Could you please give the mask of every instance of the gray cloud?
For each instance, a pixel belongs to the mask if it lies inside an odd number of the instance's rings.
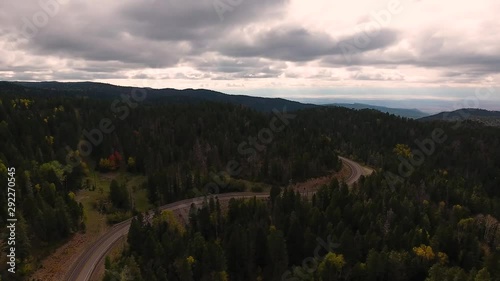
[[[58,14],[49,18],[48,24],[42,28],[34,28],[38,31],[28,40],[19,40],[26,26],[19,25],[15,46],[36,55],[49,56],[84,60],[90,63],[94,62],[121,63],[133,69],[148,67],[171,67],[191,56],[197,56],[213,50],[212,43],[224,37],[239,26],[271,16],[281,15],[287,5],[287,0],[243,0],[240,4],[231,6],[223,12],[224,20],[220,19],[214,5],[218,1],[206,0],[202,1],[188,0],[158,0],[145,2],[127,1],[115,8],[106,7],[107,2],[100,8],[113,10],[113,14],[96,13],[95,6],[76,3],[74,5],[60,6]],[[19,18],[31,20],[32,16],[43,10],[35,4],[9,4],[11,9],[17,9],[20,13],[19,17],[1,17],[1,21],[20,23]],[[94,72],[93,67],[87,67],[87,71]],[[2,28],[2,34],[7,32]],[[236,3],[236,1],[222,3]]]
[[[361,80],[382,81],[401,81],[405,80],[404,76],[402,74],[398,73],[384,73],[380,72],[372,73],[357,72],[352,78],[356,80]]]
[[[228,56],[243,57],[263,57],[288,61],[308,61],[313,60],[330,55],[340,55],[344,53],[342,47],[350,43],[359,53],[386,47],[396,42],[398,35],[397,31],[385,29],[380,31],[379,35],[370,39],[370,42],[361,48],[356,46],[356,40],[363,35],[359,33],[344,37],[337,41],[326,33],[314,32],[309,31],[301,27],[292,27],[291,26],[273,29],[256,35],[252,42],[248,42],[228,40],[224,42],[220,46],[221,53]]]
[[[258,58],[236,58],[216,56],[208,59],[192,58],[189,59],[191,65],[201,71],[212,72],[232,73],[236,73],[240,72],[247,71],[267,65],[271,64],[272,62],[263,60]],[[283,63],[275,63],[280,64],[283,68]]]
[[[416,51],[397,54],[384,53],[385,49],[377,50],[370,52],[361,52],[351,57],[350,65],[359,66],[373,66],[390,68],[395,66],[408,65],[431,69],[444,69],[443,77],[448,77],[469,76],[473,82],[473,77],[477,78],[490,74],[494,74],[500,72],[500,49],[488,52],[478,50],[481,45],[478,41],[477,45],[471,43],[467,44],[457,41],[457,38],[446,38],[432,35],[435,33],[424,32],[422,36],[413,39],[412,46]],[[326,66],[339,66],[346,65],[345,57],[337,55],[323,57],[321,63]],[[461,82],[468,82],[470,81],[462,78]],[[388,39],[382,39],[383,42]]]
[[[274,16],[279,16],[283,14],[288,0],[249,0],[233,1],[211,0],[158,0],[151,4],[145,4],[140,2],[136,2],[121,8],[120,14],[128,20],[129,30],[134,34],[138,36],[143,36],[152,40],[179,41],[179,40],[196,41],[210,41],[224,36],[225,34],[238,26],[268,18]],[[225,9],[218,12],[215,7],[219,7],[221,3]],[[236,3],[241,2],[241,4],[229,4],[233,2]],[[202,43],[196,46],[201,47]]]
[[[39,55],[54,55],[71,58],[78,58],[90,61],[100,61],[111,62],[115,61],[125,63],[134,64],[138,67],[152,67],[160,65],[165,66],[171,66],[176,64],[180,60],[181,56],[189,51],[179,42],[158,43],[120,35],[116,34],[111,37],[100,36],[99,34],[88,32],[84,28],[79,30],[70,30],[64,31],[48,29],[44,31],[43,36],[36,36],[30,41],[24,43],[21,47]]]
[[[47,23],[37,27],[34,36],[23,38],[26,20],[33,22],[34,16],[44,12],[38,1],[0,1],[0,70],[6,79],[27,80],[96,80],[100,79],[189,80],[204,80],[203,85],[212,80],[238,80],[224,85],[239,85],[243,81],[263,81],[267,78],[274,78],[276,85],[284,85],[282,79],[300,78],[326,82],[343,81],[407,81],[408,73],[400,77],[390,73],[402,67],[426,69],[426,82],[476,83],[489,75],[498,75],[500,68],[500,49],[495,30],[500,30],[498,22],[491,18],[483,22],[482,28],[486,31],[475,36],[467,36],[455,33],[451,27],[432,24],[425,27],[398,24],[398,20],[406,20],[404,15],[393,15],[394,19],[381,27],[377,34],[355,33],[354,29],[370,20],[370,11],[363,11],[364,15],[353,15],[355,26],[348,26],[340,18],[338,27],[330,21],[324,26],[301,14],[294,18],[289,8],[297,3],[287,0],[157,0],[138,1],[131,0],[95,2],[84,0],[72,0],[60,6],[56,14],[47,17]],[[409,16],[419,6],[405,7],[404,13]],[[381,71],[366,71],[366,68],[376,68]],[[332,73],[323,69],[335,69]],[[336,11],[324,10],[325,14]],[[350,11],[363,10],[356,7]],[[342,34],[335,39],[334,34]],[[353,71],[360,75],[352,76]],[[299,82],[309,84],[314,82]]]

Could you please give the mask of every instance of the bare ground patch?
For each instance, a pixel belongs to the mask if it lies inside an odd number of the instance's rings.
[[[86,233],[76,233],[65,243],[59,247],[52,253],[41,261],[41,265],[29,278],[29,280],[57,281],[64,280],[65,275],[71,268],[73,264],[78,258],[101,234],[106,232],[109,228],[107,224],[105,215],[99,213],[93,206],[94,202],[101,198],[105,197],[107,193],[102,193],[98,191],[81,190],[77,192],[76,200],[84,205],[84,212],[86,227]],[[105,191],[110,180],[111,174],[106,178],[100,178],[99,186],[103,186]]]
[[[351,172],[350,167],[346,165],[342,165],[342,169],[338,172],[333,172],[329,175],[321,177],[315,178],[310,179],[300,183],[297,183],[291,186],[295,191],[302,192],[312,192],[317,190],[321,186],[330,183],[332,179],[345,180],[350,176]]]
[[[29,279],[48,281],[57,281],[64,280],[64,277],[67,271],[71,266],[73,262],[77,259],[79,255],[78,253],[82,253],[93,241],[88,233],[83,234],[81,233],[77,233],[66,243],[60,247],[52,254],[43,260],[40,267]]]

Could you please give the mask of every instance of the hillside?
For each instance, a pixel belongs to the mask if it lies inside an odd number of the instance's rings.
[[[328,104],[328,106],[336,106],[359,110],[362,109],[372,109],[380,111],[386,113],[393,114],[397,116],[410,118],[415,119],[421,118],[429,115],[428,114],[417,109],[394,108],[358,103],[335,103],[333,104]]]
[[[461,109],[453,111],[447,112],[443,112],[433,115],[421,118],[418,120],[425,121],[447,121],[454,122],[460,120],[468,120],[478,122],[487,126],[491,126],[500,127],[500,111],[490,111],[482,109],[466,108],[468,109]]]
[[[121,221],[148,208],[208,194],[270,190],[270,201],[233,200],[224,205],[214,198],[189,212],[189,222],[186,226],[172,213],[157,214],[150,220],[140,216],[131,222],[125,251],[112,256],[105,264],[103,280],[117,280],[124,271],[128,280],[310,280],[314,281],[335,280],[500,280],[500,227],[500,188],[500,129],[481,126],[456,127],[450,121],[437,124],[398,117],[378,111],[319,106],[286,114],[271,114],[235,104],[212,102],[196,98],[197,90],[184,90],[189,97],[177,95],[179,103],[157,102],[170,97],[148,89],[148,98],[134,107],[122,100],[118,108],[113,106],[115,98],[133,89],[94,83],[29,84],[0,83],[0,181],[5,183],[16,176],[16,255],[18,267],[15,277],[7,274],[5,256],[0,261],[1,280],[65,280],[60,278],[37,278],[32,273],[41,267],[52,250],[62,251],[69,241]],[[344,183],[334,180],[320,187],[310,200],[294,193],[292,187],[298,183],[327,176],[342,169],[339,154],[374,168],[374,173],[361,179],[351,189]],[[0,189],[0,235],[6,235],[8,211],[8,188]],[[303,265],[306,258],[315,266],[314,270]],[[54,270],[65,271],[65,264],[59,263]],[[220,98],[228,96],[214,92]]]
[[[316,105],[297,102],[279,98],[268,98],[239,95],[230,95],[215,91],[204,89],[185,89],[181,90],[169,88],[159,89],[130,87],[118,86],[104,83],[86,82],[71,82],[67,83],[57,82],[14,82],[18,86],[23,86],[29,89],[49,90],[58,93],[70,94],[78,96],[84,96],[105,99],[114,99],[123,94],[129,94],[133,91],[141,90],[147,94],[146,103],[198,103],[202,101],[225,103],[239,105],[254,109],[258,111],[269,112],[275,109],[281,109],[285,106],[291,111],[316,107]],[[6,82],[3,86],[10,83]]]

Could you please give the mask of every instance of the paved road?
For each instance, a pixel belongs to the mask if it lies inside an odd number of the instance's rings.
[[[364,169],[358,163],[344,157],[339,156],[343,163],[348,166],[351,170],[351,175],[346,180],[347,185],[351,185],[357,181],[362,175],[365,175]]]
[[[131,219],[127,220],[115,225],[104,234],[82,253],[78,259],[73,265],[71,269],[64,280],[71,281],[85,281],[89,280],[99,261],[105,257],[108,252],[119,239],[128,234],[129,226],[130,228]],[[188,210],[192,203],[197,205],[201,205],[205,199],[204,197],[199,197],[179,201],[162,206],[159,210],[170,210],[174,211],[179,209]],[[349,184],[356,182],[360,176],[364,174],[363,169],[358,163],[343,157],[340,157],[344,164],[350,167],[351,171],[352,171],[350,177],[345,181]],[[253,198],[254,196],[258,198],[267,198],[269,194],[244,192],[245,193],[230,193],[218,194],[219,201],[229,200],[232,198]]]

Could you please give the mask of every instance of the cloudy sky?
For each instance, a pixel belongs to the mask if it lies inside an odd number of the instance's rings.
[[[283,97],[297,100],[317,102],[342,101],[361,101],[394,106],[415,107],[430,111],[460,107],[480,107],[500,110],[500,22],[497,15],[500,10],[500,0],[457,1],[453,0],[237,0],[26,0],[0,0],[0,80],[38,81],[43,80],[74,81],[98,81],[116,84],[151,87],[208,88],[228,93]]]

